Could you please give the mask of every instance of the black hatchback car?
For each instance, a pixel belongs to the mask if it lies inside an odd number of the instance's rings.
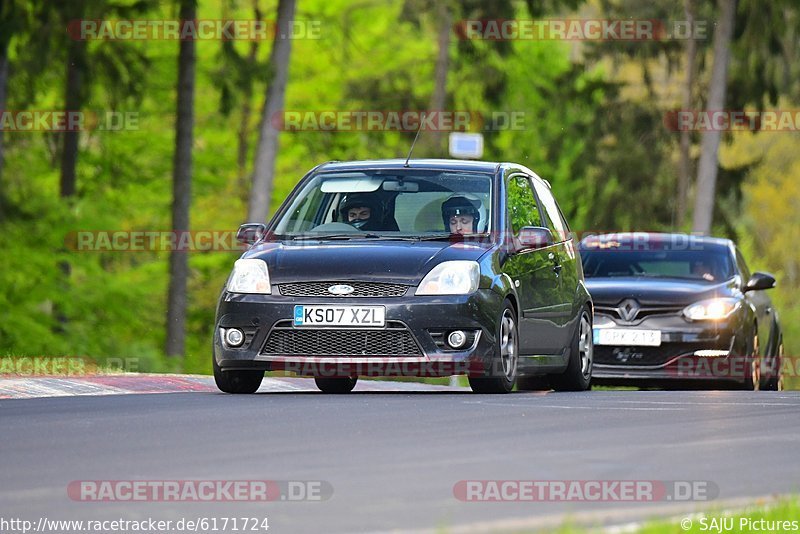
[[[583,279],[577,248],[548,184],[526,168],[515,164],[450,160],[328,162],[309,171],[267,224],[242,225],[239,239],[254,245],[238,259],[220,297],[216,317],[213,363],[216,384],[225,393],[252,393],[258,389],[266,370],[282,370],[313,377],[324,392],[350,392],[359,376],[434,376],[467,375],[474,392],[510,392],[520,376],[519,388],[548,386],[563,390],[587,390],[592,372],[591,301]]]
[[[750,272],[740,251],[731,240],[682,234],[640,233],[610,234],[586,237],[580,245],[587,285],[594,300],[595,379],[603,383],[630,384],[692,385],[697,386],[730,384],[749,389],[782,389],[781,362],[783,354],[783,339],[778,315],[765,291],[775,286],[775,278],[766,273]]]

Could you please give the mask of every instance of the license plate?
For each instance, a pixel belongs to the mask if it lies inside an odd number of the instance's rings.
[[[297,327],[322,326],[345,326],[368,327],[381,327],[385,325],[385,306],[312,306],[296,305],[294,309],[294,317],[293,324]]]
[[[616,328],[600,328],[594,330],[594,344],[599,345],[626,346],[661,346],[661,331],[657,330],[616,329]]]

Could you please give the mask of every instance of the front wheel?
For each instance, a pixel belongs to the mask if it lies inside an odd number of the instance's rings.
[[[498,329],[495,344],[495,355],[489,366],[488,376],[477,377],[469,376],[468,380],[473,391],[477,393],[508,393],[512,391],[517,377],[518,351],[518,329],[514,309],[510,302],[506,299],[498,323]]]
[[[768,371],[765,377],[762,373],[762,389],[770,391],[783,391],[783,377],[782,368],[784,353],[784,348],[782,339],[781,339],[777,350],[777,354],[771,361],[770,369]]]
[[[760,348],[759,343],[759,339],[756,326],[754,326],[754,333],[750,348],[749,353],[745,360],[746,364],[745,369],[745,379],[741,387],[745,390],[758,391],[761,387],[761,360],[759,354]]]
[[[225,393],[238,394],[251,394],[256,392],[260,387],[264,374],[264,370],[235,370],[225,371],[220,368],[213,356],[212,358],[213,372],[216,384],[219,389]]]
[[[555,391],[584,391],[590,388],[593,362],[593,337],[591,317],[588,310],[584,309],[582,313],[571,344],[568,364],[566,369],[562,374],[550,376],[550,383]]]
[[[329,378],[315,377],[315,382],[317,386],[322,392],[332,394],[342,394],[351,392],[357,383],[357,377],[343,377]]]

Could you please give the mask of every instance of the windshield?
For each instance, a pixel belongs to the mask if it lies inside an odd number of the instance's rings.
[[[716,250],[616,250],[612,249],[602,250],[590,250],[582,249],[581,254],[585,278],[616,277],[646,277],[691,279],[699,281],[714,282],[726,280],[732,277],[734,273],[729,256],[724,249]]]
[[[304,188],[289,200],[290,204],[275,223],[274,231],[280,238],[331,238],[344,239],[361,237],[406,238],[445,238],[457,234],[467,236],[491,232],[492,178],[489,174],[453,172],[409,170],[320,173],[313,177]]]

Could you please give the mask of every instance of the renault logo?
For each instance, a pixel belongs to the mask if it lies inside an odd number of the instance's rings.
[[[344,296],[353,293],[354,289],[353,287],[345,284],[336,284],[338,285],[333,285],[328,288],[328,292],[334,295],[340,296]]]
[[[637,301],[633,299],[626,299],[620,303],[616,310],[621,318],[628,322],[634,321],[639,312],[640,307]]]

